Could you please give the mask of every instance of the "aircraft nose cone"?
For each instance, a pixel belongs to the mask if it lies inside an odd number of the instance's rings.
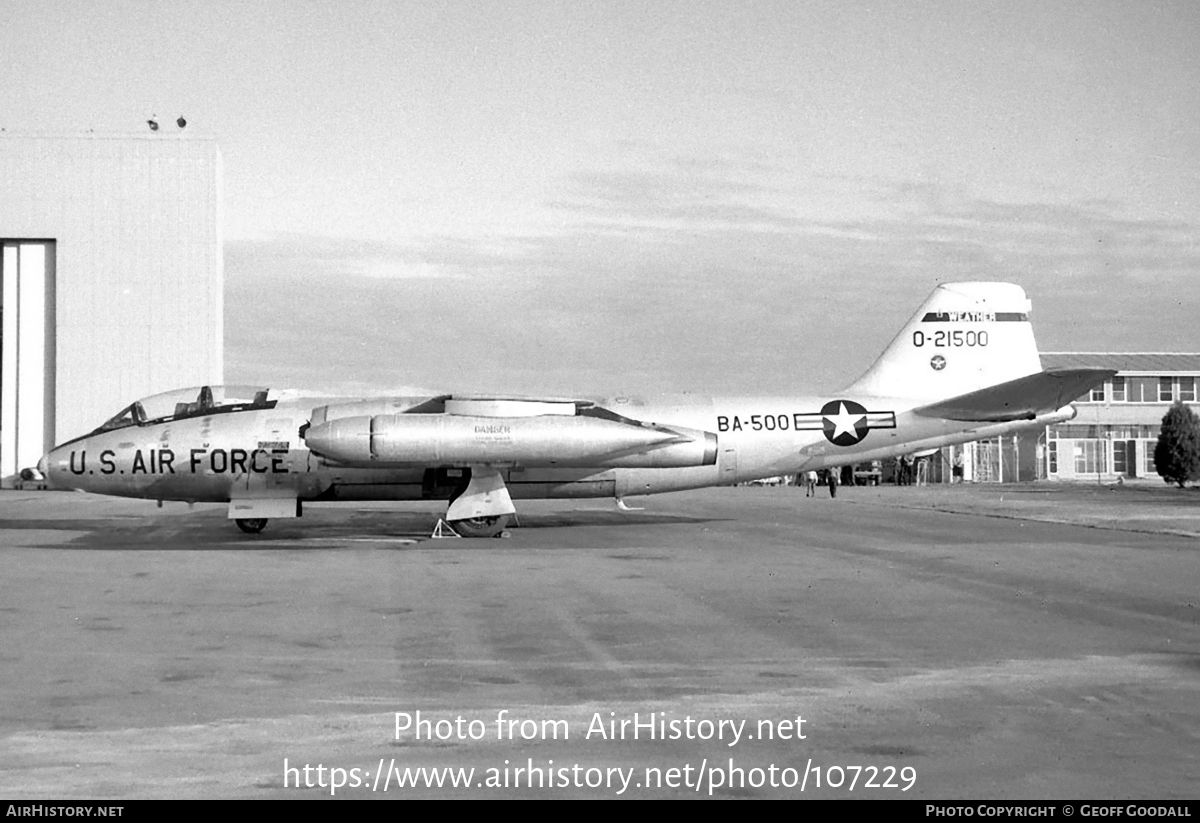
[[[54,449],[44,454],[37,464],[37,468],[43,478],[47,488],[52,489],[68,489],[72,487],[67,481],[67,470],[68,454],[60,449]]]
[[[43,454],[36,464],[35,475],[34,480],[39,484],[37,488],[48,489],[53,488],[49,476],[48,469],[49,463],[48,458],[48,454]]]
[[[37,465],[37,469],[41,476],[47,488],[54,488],[53,476],[54,456],[52,451],[43,454]]]

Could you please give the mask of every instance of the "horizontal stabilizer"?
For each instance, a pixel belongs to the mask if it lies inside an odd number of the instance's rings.
[[[1053,369],[1026,376],[914,409],[915,414],[926,417],[971,422],[1006,422],[1034,418],[1040,414],[1056,410],[1076,400],[1089,390],[1115,375],[1116,371],[1109,369]]]

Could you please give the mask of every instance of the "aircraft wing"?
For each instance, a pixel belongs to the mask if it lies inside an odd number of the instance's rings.
[[[1115,369],[1053,369],[1019,378],[914,409],[915,414],[926,417],[973,422],[1006,422],[1034,418],[1039,414],[1056,410],[1072,402],[1095,386],[1116,374]]]

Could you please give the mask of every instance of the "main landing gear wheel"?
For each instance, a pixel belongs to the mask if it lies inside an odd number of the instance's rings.
[[[449,521],[449,525],[462,537],[473,538],[489,538],[498,536],[507,526],[511,516],[506,514],[454,520]]]
[[[268,518],[252,518],[250,519],[235,519],[235,523],[240,530],[248,534],[256,534],[262,532],[268,522]]]

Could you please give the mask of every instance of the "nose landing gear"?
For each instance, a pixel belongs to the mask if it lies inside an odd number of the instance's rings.
[[[510,520],[510,515],[505,514],[453,520],[449,521],[449,525],[462,537],[469,538],[491,538],[500,535],[507,526]]]
[[[482,538],[494,537],[502,533],[515,510],[503,478],[499,470],[491,466],[471,466],[468,484],[451,499],[447,512],[446,519],[455,532],[463,537]]]
[[[262,532],[268,522],[268,518],[251,518],[247,519],[243,518],[241,519],[235,519],[235,523],[240,530],[248,534],[256,534]]]

